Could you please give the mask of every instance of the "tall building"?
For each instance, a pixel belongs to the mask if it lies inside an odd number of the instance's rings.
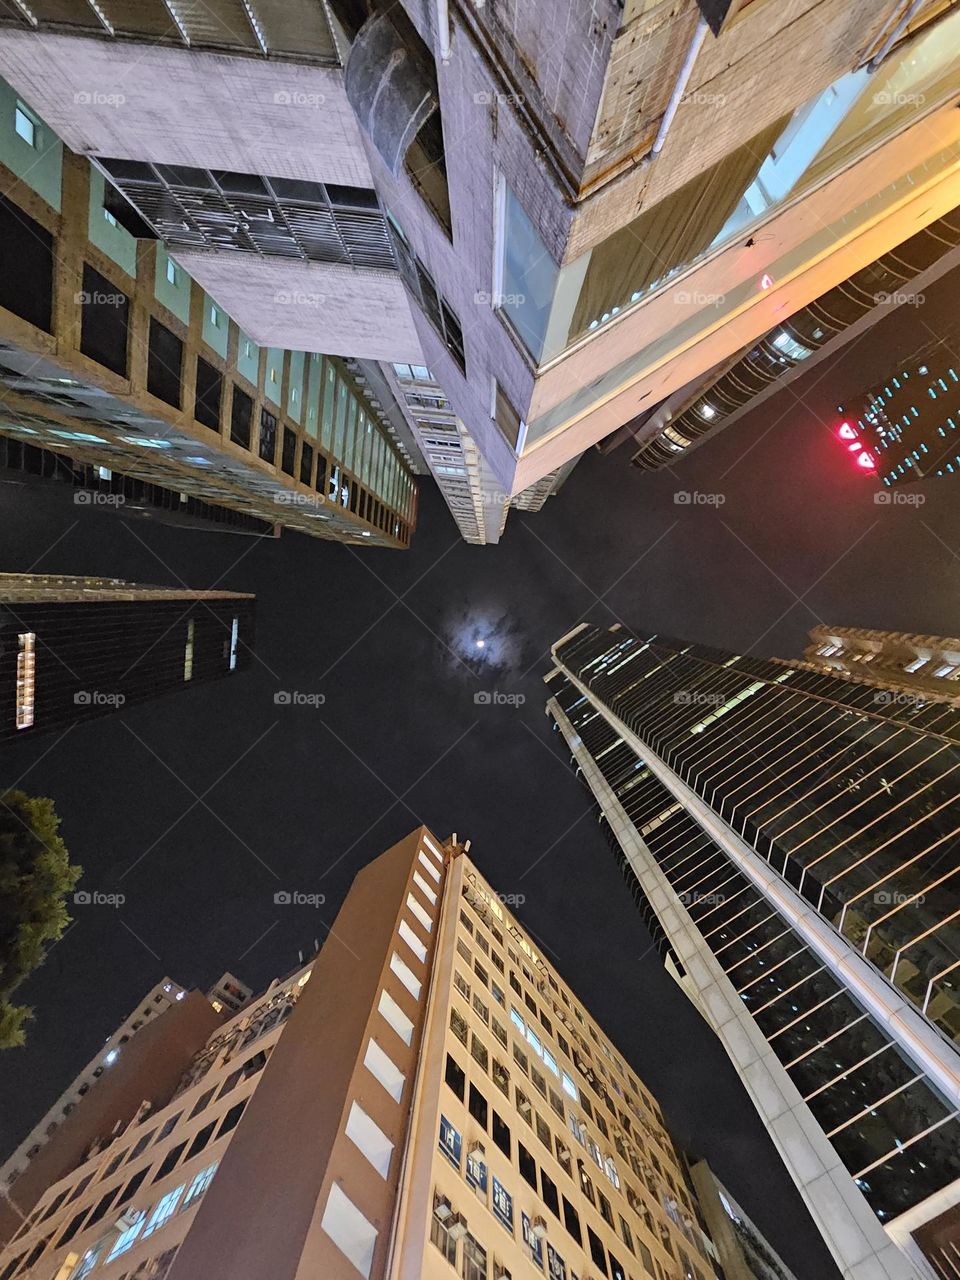
[[[931,477],[960,474],[960,376],[956,367],[958,363],[947,341],[928,343],[880,384],[852,401],[847,420],[838,426],[838,434],[850,447],[870,456],[882,483],[889,488]]]
[[[178,495],[177,508],[223,506],[247,524],[288,527],[323,538],[395,548],[408,546],[416,518],[416,484],[398,407],[373,402],[340,358],[284,345],[270,328],[256,342],[138,220],[100,170],[64,146],[57,134],[5,82],[0,82],[0,432],[14,442],[66,458],[71,467],[122,475],[137,485]],[[326,305],[316,294],[313,309]]]
[[[126,1123],[117,1125],[109,1098],[134,1086],[121,1075],[130,1048],[155,1071],[161,1043],[146,1058],[141,1038],[125,1048],[50,1146],[69,1141],[86,1108],[98,1105],[114,1127],[44,1188],[0,1258],[3,1280],[120,1280],[237,1280],[287,1280],[308,1275],[330,1280],[504,1280],[545,1273],[552,1279],[713,1280],[717,1253],[699,1218],[699,1205],[656,1103],[566,983],[561,980],[454,839],[442,844],[420,827],[359,873],[321,950],[313,960],[211,1028],[166,1089],[143,1087]],[[169,1028],[188,1044],[178,1007]]]
[[[578,775],[598,804],[601,822],[666,962],[728,1051],[844,1277],[949,1277],[960,1242],[960,1002],[957,983],[960,920],[956,855],[960,790],[960,710],[946,702],[878,697],[876,688],[826,673],[658,637],[581,624],[554,645],[548,711],[571,751]]]
[[[114,579],[28,574],[0,574],[0,741],[66,728],[76,723],[201,682],[220,678],[249,665],[254,643],[255,596],[220,590],[201,591],[136,584]]]
[[[0,1167],[0,1194],[17,1204],[18,1196],[14,1186],[29,1164],[60,1129],[66,1118],[73,1113],[94,1084],[116,1061],[122,1049],[135,1034],[184,997],[185,989],[166,976],[150,990],[131,1013],[106,1040],[103,1046],[86,1065]]]
[[[922,289],[960,263],[960,211],[952,210],[770,330],[750,349],[648,411],[610,440],[605,447],[631,439],[641,446],[630,461],[636,466],[649,471],[676,464],[687,452],[728,427],[797,378],[831,356],[897,307],[906,309],[923,300]]]
[[[426,370],[455,416],[463,460],[433,467],[467,538],[495,541],[511,500],[525,494],[529,510],[584,450],[756,344],[765,333],[959,204],[960,123],[954,110],[960,12],[947,0],[798,0],[790,6],[742,0],[546,0],[535,7],[377,0],[218,0],[200,13],[151,0],[105,0],[96,6],[19,0],[4,5],[0,68],[23,106],[91,161],[128,211],[168,243],[175,260],[254,343]],[[484,470],[503,500],[494,512]],[[787,62],[803,74],[770,75]]]
[[[904,697],[930,701],[949,701],[960,706],[960,639],[857,628],[834,627],[822,624],[809,631],[810,643],[803,653],[804,662],[790,662],[792,666],[828,672],[849,679],[874,685],[891,697]]]

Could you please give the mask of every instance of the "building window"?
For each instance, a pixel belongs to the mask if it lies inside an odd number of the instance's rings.
[[[518,1143],[518,1162],[521,1175],[536,1192],[537,1188],[537,1168],[535,1160],[522,1143]]]
[[[465,1074],[463,1070],[452,1057],[448,1054],[446,1058],[445,1077],[446,1082],[462,1103],[464,1099],[465,1091]]]
[[[229,659],[229,670],[235,670],[237,665],[238,651],[239,627],[239,618],[234,616],[231,623],[231,629]]]
[[[590,1227],[587,1227],[590,1251],[593,1261],[601,1270],[606,1276],[607,1272],[606,1256],[603,1244]]]
[[[377,1172],[385,1179],[388,1175],[394,1144],[375,1122],[357,1103],[353,1101],[344,1133],[357,1147]]]
[[[468,1109],[471,1115],[486,1132],[487,1127],[488,1107],[487,1100],[471,1082],[469,1089]]]
[[[578,1245],[582,1246],[582,1235],[579,1214],[572,1204],[565,1197],[562,1197],[563,1217],[565,1228]]]
[[[175,1211],[185,1184],[181,1184],[180,1186],[163,1196],[156,1206],[150,1219],[143,1231],[144,1239],[158,1229],[162,1227]]]
[[[493,1141],[509,1160],[511,1155],[511,1134],[508,1126],[494,1109],[492,1116],[492,1133]]]
[[[181,1213],[201,1198],[212,1180],[218,1166],[218,1162],[214,1162],[198,1173],[190,1184],[181,1206]]]
[[[488,1070],[488,1050],[482,1041],[474,1034],[471,1041],[471,1053],[473,1057],[486,1073]]]
[[[177,286],[178,282],[178,269],[175,263],[168,257],[166,264],[166,279],[172,286]]]
[[[16,675],[16,730],[28,728],[34,724],[35,704],[35,687],[36,669],[35,646],[36,636],[34,632],[18,634],[18,649]]]
[[[433,1213],[431,1224],[430,1240],[438,1248],[443,1256],[451,1265],[455,1265],[456,1257],[456,1240],[450,1233],[445,1225]]]
[[[134,1211],[129,1227],[124,1229],[114,1244],[105,1261],[108,1264],[125,1252],[130,1249],[140,1234],[146,1218],[146,1210]]]
[[[38,148],[38,132],[36,120],[24,105],[18,101],[15,106],[15,133],[31,147]]]
[[[194,619],[189,619],[187,623],[187,630],[184,654],[184,663],[183,678],[185,682],[192,679],[193,671],[194,646],[195,632],[195,623]]]
[[[464,1245],[462,1259],[462,1273],[463,1280],[487,1280],[487,1257],[486,1250],[468,1232],[464,1238]]]

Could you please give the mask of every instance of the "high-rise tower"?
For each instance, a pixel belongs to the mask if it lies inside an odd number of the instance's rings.
[[[191,685],[228,675],[249,665],[254,643],[255,596],[219,590],[201,591],[130,583],[117,579],[26,574],[0,574],[0,741],[58,729]]]
[[[653,1098],[454,839],[443,843],[420,827],[359,873],[318,956],[196,1040],[203,1021],[183,1025],[195,992],[125,1045],[43,1153],[53,1176],[0,1258],[3,1280],[116,1280],[120,1275],[155,1280],[358,1280],[519,1280],[539,1274],[554,1280],[714,1280],[718,1253],[703,1226],[694,1186]],[[162,1054],[165,1022],[179,1044],[180,1072],[169,1078],[176,1054]],[[120,1101],[134,1097],[129,1115],[118,1122]],[[100,1141],[94,1118],[102,1113],[106,1128]]]
[[[656,636],[582,625],[555,643],[548,709],[570,748],[578,773],[592,793],[628,882],[670,968],[716,1032],[732,1058],[845,1277],[943,1277],[956,1257],[960,1167],[960,1005],[957,987],[960,919],[956,843],[960,820],[960,711],[949,702],[880,696],[875,686],[791,664],[746,657]]]

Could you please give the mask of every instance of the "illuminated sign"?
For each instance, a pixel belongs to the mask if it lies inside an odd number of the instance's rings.
[[[487,1188],[487,1167],[480,1152],[471,1152],[467,1154],[466,1169],[466,1178],[467,1182],[485,1193]]]
[[[514,1230],[512,1197],[494,1175],[492,1182],[492,1206],[494,1214],[502,1224],[512,1235]]]
[[[439,1147],[459,1171],[461,1166],[462,1136],[450,1123],[445,1117],[441,1116],[440,1124]]]
[[[543,1270],[543,1249],[541,1240],[533,1233],[530,1219],[526,1213],[521,1213],[522,1238],[529,1249],[533,1260]]]

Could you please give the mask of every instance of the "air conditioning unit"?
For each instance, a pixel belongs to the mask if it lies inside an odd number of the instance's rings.
[[[476,1140],[471,1142],[468,1149],[468,1154],[473,1154],[478,1153],[481,1155],[485,1155],[485,1149],[483,1144],[480,1140]]]
[[[134,1226],[139,1219],[140,1213],[136,1209],[130,1208],[120,1215],[114,1224],[114,1228],[119,1232],[124,1232]]]
[[[438,1221],[443,1222],[447,1221],[452,1215],[452,1207],[448,1198],[439,1194],[435,1199],[434,1208],[434,1215]]]
[[[456,1241],[461,1239],[467,1234],[468,1228],[467,1220],[462,1213],[457,1213],[449,1219],[447,1227],[448,1234],[450,1238]]]
[[[540,1216],[534,1218],[531,1224],[531,1232],[538,1240],[542,1240],[546,1237],[548,1229],[546,1221]]]

